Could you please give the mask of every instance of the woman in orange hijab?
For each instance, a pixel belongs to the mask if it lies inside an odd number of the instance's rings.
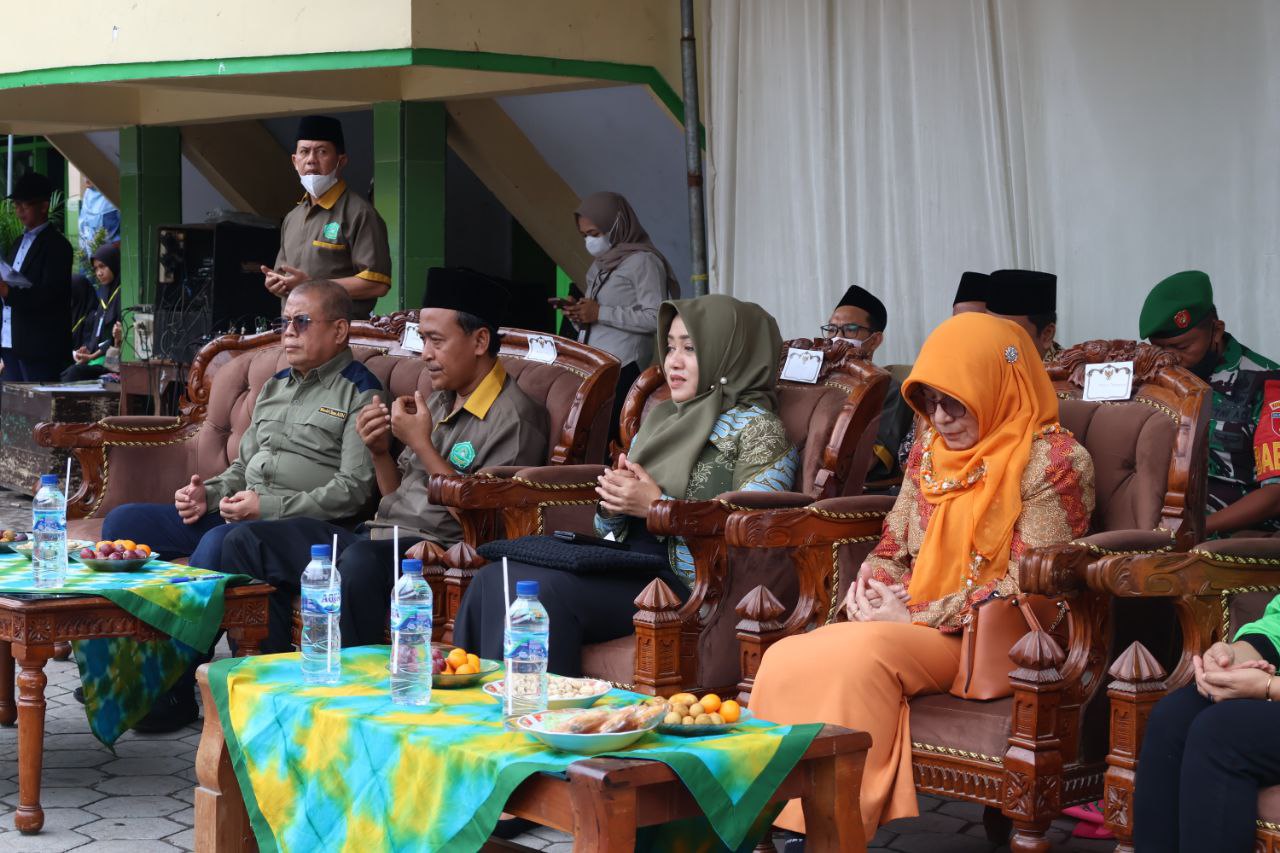
[[[851,619],[778,642],[764,655],[750,705],[757,717],[782,723],[825,722],[866,730],[872,734],[859,803],[868,839],[885,821],[918,814],[911,765],[908,698],[948,691],[959,667],[961,621],[972,606],[994,594],[1017,593],[1017,562],[1025,549],[1065,542],[1086,533],[1094,502],[1094,471],[1088,452],[1057,424],[1059,402],[1030,337],[1014,323],[985,314],[966,313],[948,319],[929,336],[901,392],[925,425],[911,452],[901,492],[884,524],[880,541],[864,564],[843,605]],[[803,819],[796,801],[778,819],[779,826],[803,833]]]

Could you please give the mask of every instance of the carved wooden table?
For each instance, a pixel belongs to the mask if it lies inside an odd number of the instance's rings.
[[[18,724],[19,803],[14,818],[16,828],[25,833],[38,833],[45,822],[40,797],[46,703],[44,696],[47,679],[42,668],[54,654],[54,645],[77,640],[129,637],[145,640],[160,639],[167,636],[101,596],[51,596],[0,594],[0,725]],[[266,637],[268,612],[267,597],[273,588],[265,584],[256,583],[226,588],[223,625],[243,656],[257,654],[260,643]],[[15,658],[19,666],[17,707],[14,702]]]
[[[638,828],[693,817],[701,813],[695,800],[670,767],[658,761],[587,757],[569,766],[565,777],[537,772],[516,787],[503,811],[574,835],[574,850],[596,853],[632,853]],[[774,794],[771,802],[802,798],[807,833],[806,846],[813,850],[858,853],[866,847],[858,802],[864,763],[871,740],[869,734],[827,724]],[[196,673],[206,710],[196,763],[197,785],[195,792],[195,844],[197,853],[245,853],[258,849],[227,747],[207,678],[205,665]],[[501,849],[524,850],[516,845],[502,844]],[[484,850],[498,849],[492,841]]]

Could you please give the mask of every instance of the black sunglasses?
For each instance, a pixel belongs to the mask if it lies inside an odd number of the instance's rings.
[[[927,417],[931,417],[937,408],[941,407],[948,417],[955,419],[963,418],[967,413],[967,407],[960,401],[947,395],[931,396],[921,391],[917,391],[912,394],[912,401],[919,410]]]
[[[271,327],[274,332],[282,334],[288,329],[291,323],[299,335],[303,334],[313,322],[319,322],[307,314],[298,314],[291,317],[287,316],[282,316],[272,321]]]

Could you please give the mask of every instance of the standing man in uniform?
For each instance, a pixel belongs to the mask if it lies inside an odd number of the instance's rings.
[[[1056,331],[1056,274],[1036,271],[1008,269],[992,272],[988,278],[986,309],[988,313],[1013,321],[1022,327],[1030,336],[1045,363],[1051,362],[1062,349],[1054,339]]]
[[[9,196],[24,232],[5,260],[21,277],[9,282],[0,277],[0,357],[3,361],[2,381],[21,382],[55,381],[72,360],[72,304],[71,281],[73,254],[71,246],[58,229],[49,225],[49,209],[53,186],[47,177],[29,171],[17,181]]]
[[[346,289],[354,304],[353,319],[368,319],[378,298],[390,291],[391,262],[386,225],[371,203],[350,190],[340,175],[347,162],[342,124],[329,116],[306,116],[299,121],[292,161],[307,195],[286,215],[281,228],[281,245],[274,269],[262,266],[267,289],[283,300],[300,283],[313,279],[333,280]]]
[[[1157,347],[1176,354],[1181,365],[1209,384],[1213,393],[1209,443],[1209,472],[1206,535],[1222,535],[1241,530],[1280,530],[1280,462],[1272,451],[1280,438],[1280,370],[1280,364],[1249,350],[1228,333],[1215,308],[1210,278],[1204,272],[1193,270],[1173,274],[1156,285],[1147,297],[1140,314],[1139,333]]]
[[[463,538],[459,522],[448,508],[430,503],[427,486],[431,475],[468,475],[490,466],[544,464],[547,455],[548,431],[545,411],[524,394],[500,363],[498,327],[509,296],[493,279],[469,270],[434,268],[429,271],[426,301],[419,317],[423,351],[434,393],[425,401],[420,393],[395,399],[389,407],[379,398],[363,408],[355,424],[372,457],[382,498],[375,517],[358,533],[312,518],[241,525],[223,541],[224,569],[259,576],[291,597],[298,592],[310,545],[339,539],[338,567],[342,591],[341,631],[344,646],[383,643],[392,584],[392,526],[400,526],[400,557],[440,557],[445,549]],[[291,613],[272,610],[264,653],[290,650]],[[405,446],[398,459],[392,456],[392,437]]]

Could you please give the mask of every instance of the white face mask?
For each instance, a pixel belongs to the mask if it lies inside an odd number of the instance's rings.
[[[337,170],[330,174],[317,174],[301,175],[299,179],[305,190],[314,198],[319,198],[331,189],[338,182]]]
[[[585,237],[585,245],[588,252],[594,257],[598,257],[609,251],[611,245],[607,237],[594,235]]]

